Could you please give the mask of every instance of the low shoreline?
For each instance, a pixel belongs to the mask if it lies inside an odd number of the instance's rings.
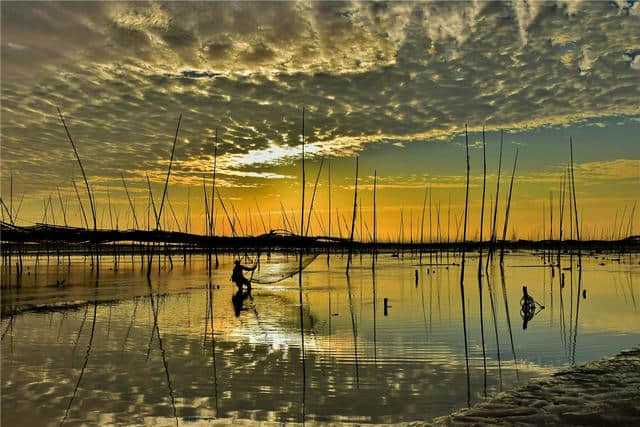
[[[617,240],[528,240],[468,241],[410,242],[374,241],[358,241],[336,236],[312,235],[297,235],[287,230],[274,230],[253,236],[211,236],[172,231],[152,230],[128,230],[90,229],[44,224],[22,227],[11,225],[0,221],[0,236],[3,256],[40,255],[47,253],[61,255],[101,254],[110,255],[146,254],[151,250],[159,254],[210,253],[214,251],[258,251],[262,252],[279,251],[317,250],[331,252],[341,252],[347,249],[358,252],[387,252],[394,253],[412,251],[427,253],[487,250],[537,250],[550,253],[589,252],[601,253],[630,254],[640,253],[640,235]]]
[[[542,425],[640,425],[640,346],[614,356],[562,370],[548,377],[534,380],[523,386],[513,390],[500,393],[493,398],[445,416],[436,418],[432,421],[432,425],[521,425],[525,424]]]

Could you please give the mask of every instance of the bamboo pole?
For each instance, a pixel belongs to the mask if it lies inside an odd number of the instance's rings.
[[[491,258],[492,254],[495,249],[497,229],[497,214],[499,202],[499,192],[500,188],[501,168],[502,159],[503,143],[503,130],[501,130],[500,137],[499,160],[498,171],[495,200],[493,217],[491,229],[491,244],[489,252],[487,259],[487,263],[489,262],[489,258]]]
[[[518,155],[518,151],[516,148],[516,152],[514,162],[508,197],[506,210],[505,215],[505,219],[503,231],[501,252],[500,257],[500,262],[502,265],[504,253],[504,242],[506,241],[506,237],[509,217],[510,209],[512,194],[513,185],[517,163]]]
[[[305,199],[305,139],[304,118],[305,112],[305,108],[303,105],[302,114],[302,132],[301,136],[302,142],[302,160],[301,183],[301,211],[300,234],[302,235],[304,228]]]
[[[132,214],[136,230],[137,229],[139,229],[139,225],[134,205],[130,196],[124,177],[124,176],[121,172],[121,177],[123,185],[129,204]]]
[[[328,167],[328,237],[331,238],[331,211],[332,213],[331,206],[331,162],[329,162]]]
[[[148,174],[145,173],[148,187],[149,197],[151,205],[153,210],[154,216],[154,218],[156,222],[156,230],[158,230],[159,226],[159,215],[155,204]]]
[[[84,208],[74,179],[72,177],[72,183],[80,208],[82,215],[83,220],[84,218],[84,224],[86,229],[88,229],[88,222]]]
[[[178,120],[171,152],[170,161],[164,186],[163,193],[159,210],[158,215],[156,219],[156,229],[159,229],[160,221],[162,214],[164,203],[166,197],[170,175],[174,157],[176,143],[181,122],[182,114],[180,114]]]
[[[571,181],[573,196],[573,208],[575,217],[576,233],[576,237],[579,242],[581,239],[579,226],[576,197],[575,187],[575,183],[573,155],[573,149],[572,138],[570,138],[570,163]],[[578,246],[578,253],[580,253],[579,244]]]
[[[76,148],[76,146],[71,136],[68,128],[63,117],[59,107],[57,107],[58,112],[59,116],[69,140],[70,141],[76,158],[81,170],[86,187],[88,195],[93,218],[94,232],[97,228],[97,224],[95,208],[93,197],[84,168]]]
[[[479,236],[479,249],[478,270],[477,274],[479,298],[480,324],[483,361],[483,366],[484,394],[486,397],[487,389],[487,374],[486,353],[484,327],[483,293],[482,280],[482,262],[483,240],[484,218],[485,205],[486,187],[486,148],[485,129],[483,124],[482,133],[483,155],[483,182],[481,208],[481,214]]]
[[[485,204],[486,182],[486,148],[485,129],[483,124],[482,133],[483,155],[483,180],[482,197],[481,208],[480,231],[479,241],[480,247],[479,251],[478,274],[479,286],[481,286],[482,266],[482,252],[483,238],[484,218]],[[483,335],[483,343],[484,341],[484,333]],[[484,346],[483,349],[484,352]]]
[[[264,233],[268,233],[267,227],[264,220],[261,210],[259,206],[256,198],[254,198],[254,199],[258,212],[261,222],[264,232]]]
[[[419,260],[419,264],[422,264],[423,245],[424,241],[424,222],[425,218],[426,202],[428,191],[428,187],[425,186],[425,192],[423,202],[420,230],[420,239]]]
[[[231,204],[231,209],[235,219],[237,220],[238,226],[240,227],[240,231],[245,237],[247,234],[247,233],[241,222],[234,205],[232,201],[228,202]]]
[[[12,225],[15,225],[13,215],[13,176],[11,173],[10,178],[10,203],[9,207],[10,209],[9,214],[9,218]]]
[[[375,268],[375,259],[377,255],[377,213],[376,209],[377,209],[376,195],[377,185],[377,170],[374,170],[374,176],[373,199],[373,236],[372,241],[373,245],[372,262],[372,268]],[[374,303],[375,305],[375,298]]]
[[[469,177],[470,171],[468,137],[467,126],[465,123],[465,136],[466,158],[466,184],[465,199],[463,235],[462,253],[460,279],[460,291],[462,308],[463,322],[463,327],[465,346],[465,356],[467,380],[467,400],[469,406],[470,404],[470,382],[469,359],[466,318],[466,309],[464,287],[465,255],[468,212],[469,186]]]
[[[305,238],[308,235],[310,227],[311,221],[311,217],[313,209],[317,188],[320,176],[324,162],[324,158],[322,158],[321,161],[315,181],[311,200],[309,208],[307,224],[306,229],[304,234]]]
[[[67,218],[66,214],[66,210],[60,193],[59,187],[57,185],[57,193],[60,205],[61,211],[63,215],[63,220],[65,227],[68,226]]]
[[[237,235],[235,227],[231,218],[225,206],[222,198],[218,188],[216,191],[219,200],[229,224],[232,233],[232,237],[236,237]]]
[[[114,229],[113,224],[113,215],[111,202],[109,186],[107,184],[107,189],[108,205],[109,215],[110,223],[110,227],[112,231]]]
[[[356,157],[356,169],[355,180],[354,195],[353,210],[351,227],[350,238],[349,250],[346,271],[347,277],[349,274],[349,270],[351,262],[352,256],[353,244],[354,230],[355,226],[357,203],[358,178],[359,157]]]
[[[218,128],[216,128],[215,131],[214,157],[213,172],[212,181],[211,204],[210,215],[209,230],[210,236],[214,237],[215,233],[215,189],[216,183],[217,161],[218,135]]]

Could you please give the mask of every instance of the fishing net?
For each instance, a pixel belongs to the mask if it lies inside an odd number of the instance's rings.
[[[313,262],[318,254],[307,254],[302,256],[302,263],[300,263],[300,255],[280,256],[276,258],[272,256],[270,260],[261,259],[260,265],[253,273],[251,280],[253,283],[266,284],[270,284],[278,282],[293,276],[303,270]]]

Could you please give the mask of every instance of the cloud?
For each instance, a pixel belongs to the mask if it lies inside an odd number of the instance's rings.
[[[578,2],[516,2],[512,4],[475,2],[409,3],[392,2],[296,3],[194,3],[123,2],[103,3],[3,3],[2,8],[2,170],[37,189],[44,183],[67,182],[75,167],[70,148],[55,112],[58,104],[63,109],[89,174],[105,181],[118,176],[122,170],[160,172],[166,167],[178,113],[184,114],[176,151],[176,177],[209,171],[215,130],[219,130],[219,164],[227,179],[287,179],[288,173],[269,174],[259,168],[289,162],[300,154],[301,105],[307,105],[305,129],[309,156],[352,156],[371,143],[402,145],[410,141],[446,140],[462,131],[465,122],[470,130],[533,127],[562,124],[587,118],[640,114],[637,59],[640,34],[637,29],[638,4]]]
[[[574,166],[576,179],[580,178],[586,181],[595,180],[635,180],[640,184],[640,159],[617,159],[609,161],[600,161],[580,163]]]

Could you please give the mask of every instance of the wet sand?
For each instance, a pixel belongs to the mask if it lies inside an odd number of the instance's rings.
[[[511,391],[501,393],[491,399],[447,416],[437,418],[433,421],[433,425],[506,425],[523,424],[546,425],[640,425],[640,347],[620,353],[614,357],[599,360],[558,372],[546,378],[533,380],[526,385]]]

